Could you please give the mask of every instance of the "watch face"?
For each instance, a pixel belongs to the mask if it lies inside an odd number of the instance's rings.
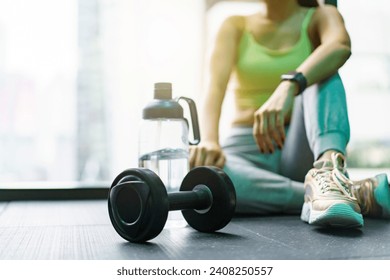
[[[299,94],[306,89],[307,83],[305,76],[302,73],[294,71],[292,71],[282,75],[281,78],[283,80],[293,81],[297,83],[299,89],[297,94]]]

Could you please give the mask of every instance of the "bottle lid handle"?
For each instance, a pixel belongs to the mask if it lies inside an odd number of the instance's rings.
[[[196,106],[195,102],[191,99],[186,97],[179,97],[176,99],[178,103],[180,100],[184,100],[188,104],[190,112],[193,134],[194,139],[192,140],[193,141],[189,140],[189,144],[191,145],[195,145],[199,144],[200,140],[200,134],[198,118]]]

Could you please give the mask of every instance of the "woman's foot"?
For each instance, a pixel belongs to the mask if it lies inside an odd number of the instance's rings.
[[[301,219],[311,225],[350,228],[362,227],[364,223],[359,204],[352,191],[350,181],[347,176],[345,158],[341,153],[332,153],[329,157],[325,157],[319,160],[314,163],[314,168],[310,170],[306,176],[304,184],[305,188],[305,200],[301,214]]]
[[[378,218],[390,218],[390,188],[387,176],[386,174],[379,174],[374,177],[358,181],[352,181],[351,186],[351,191],[353,195],[357,198],[359,204],[363,215],[366,216]]]

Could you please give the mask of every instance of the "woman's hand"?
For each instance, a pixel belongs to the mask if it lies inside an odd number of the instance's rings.
[[[196,146],[190,146],[190,168],[201,166],[215,166],[223,169],[225,162],[225,156],[222,149],[218,143],[212,142],[204,142]]]
[[[289,81],[282,81],[271,96],[264,105],[259,108],[254,114],[254,119],[253,134],[256,142],[259,148],[262,153],[274,153],[274,141],[281,150],[283,146],[286,136],[285,131],[286,118],[291,114],[294,102],[294,97],[298,89],[297,85],[293,82]]]

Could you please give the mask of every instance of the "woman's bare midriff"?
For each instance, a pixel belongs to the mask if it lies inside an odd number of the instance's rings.
[[[236,108],[231,124],[233,125],[231,126],[253,126],[254,122],[254,114],[258,108]],[[285,119],[285,123],[287,126],[290,122],[291,118],[291,114],[288,114]]]
[[[254,114],[257,109],[255,108],[236,108],[235,113],[232,120],[232,126],[253,126],[254,120]]]

